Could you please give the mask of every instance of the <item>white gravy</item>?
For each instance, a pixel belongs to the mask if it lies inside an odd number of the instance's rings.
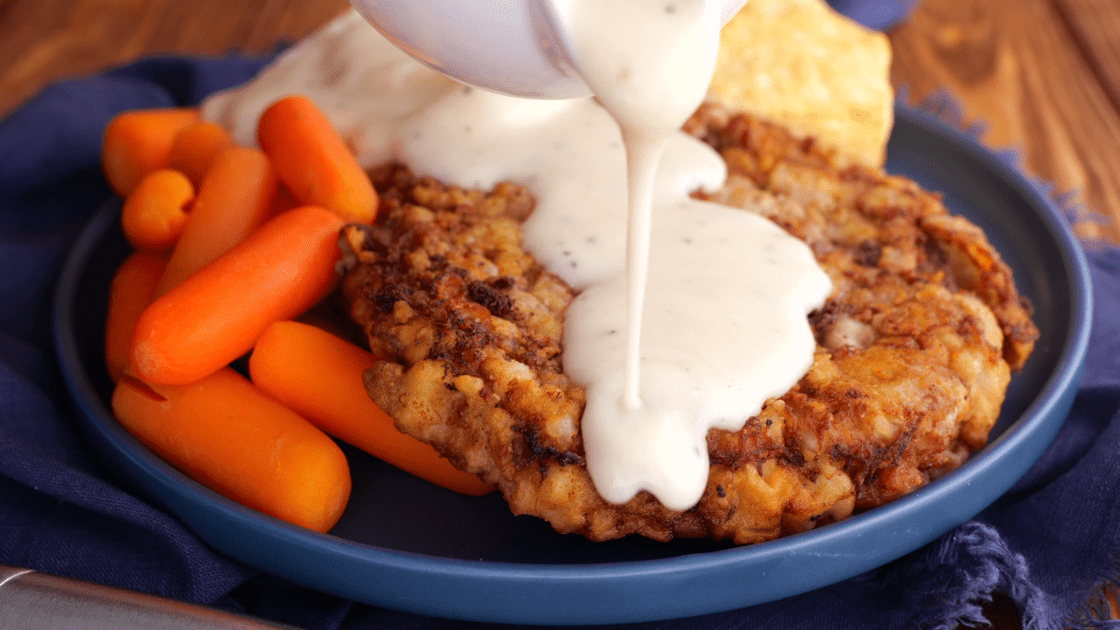
[[[525,245],[534,256],[579,292],[565,316],[563,358],[565,373],[588,391],[582,426],[587,466],[598,492],[609,502],[623,503],[645,489],[671,509],[684,510],[697,503],[706,486],[709,465],[705,437],[710,428],[737,430],[771,398],[785,393],[810,368],[816,343],[805,316],[828,297],[832,285],[805,245],[759,215],[689,198],[691,190],[719,188],[727,175],[721,158],[707,146],[677,129],[703,99],[714,62],[719,12],[702,0],[624,1],[572,0],[578,67],[599,98],[564,101],[527,101],[464,87],[436,90],[428,101],[400,118],[385,145],[414,171],[464,186],[487,188],[507,179],[526,186],[538,202],[524,229]],[[238,97],[255,102],[301,89],[265,73],[241,95],[224,95],[212,111],[236,112]],[[361,99],[387,99],[376,111],[401,110],[390,103],[411,97],[407,80],[392,86],[366,86]],[[419,63],[397,60],[410,68],[393,76],[410,76],[429,91],[434,80]],[[313,47],[315,58],[349,46],[313,39],[300,45]],[[392,57],[366,27],[370,59]],[[327,87],[328,94],[309,94],[320,105],[345,101]],[[362,64],[362,57],[345,60],[350,66]]]
[[[640,393],[640,345],[643,307],[647,283],[654,183],[658,163],[668,137],[679,129],[701,103],[710,83],[718,52],[720,3],[703,0],[627,0],[608,2],[597,0],[573,0],[568,3],[573,30],[575,65],[599,102],[619,125],[627,159],[628,184],[627,299],[626,355],[623,403],[628,410],[637,411],[642,405]]]

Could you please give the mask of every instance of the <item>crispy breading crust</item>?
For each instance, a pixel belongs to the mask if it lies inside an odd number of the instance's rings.
[[[809,317],[819,344],[811,370],[785,396],[769,401],[739,432],[712,430],[707,437],[712,470],[703,497],[693,509],[673,512],[645,492],[623,505],[608,504],[596,492],[584,465],[579,423],[585,392],[563,374],[561,359],[562,316],[574,293],[521,248],[520,224],[534,203],[521,187],[505,183],[488,192],[464,190],[414,176],[401,166],[384,167],[373,174],[383,202],[374,228],[348,227],[342,240],[350,254],[344,284],[354,319],[366,329],[373,351],[383,358],[364,377],[371,396],[405,431],[433,445],[459,467],[498,484],[514,512],[544,517],[559,531],[603,541],[635,533],[657,539],[709,537],[746,544],[806,530],[897,498],[956,467],[984,443],[997,417],[1011,372],[1027,358],[1037,335],[1026,302],[1016,294],[1010,271],[976,227],[947,213],[939,199],[908,180],[863,167],[839,167],[832,153],[775,125],[705,105],[685,128],[721,151],[731,171],[727,186],[706,198],[765,215],[808,244],[834,282],[834,295]]]

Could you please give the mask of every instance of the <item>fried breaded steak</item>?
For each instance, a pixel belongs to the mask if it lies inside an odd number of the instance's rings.
[[[586,470],[579,427],[585,392],[564,375],[561,356],[563,316],[574,292],[521,248],[520,223],[532,210],[533,201],[523,188],[505,183],[488,192],[465,190],[413,175],[402,166],[387,166],[373,173],[383,201],[375,227],[348,227],[342,240],[352,251],[344,284],[354,319],[366,329],[372,350],[383,359],[364,375],[369,394],[403,431],[432,444],[457,466],[498,484],[514,513],[540,516],[562,533],[579,533],[599,542],[635,533],[657,539],[708,537],[749,544],[813,528],[899,497],[954,469],[985,442],[999,412],[1011,371],[1026,361],[1038,333],[1005,265],[977,227],[947,213],[939,198],[905,179],[860,166],[840,167],[834,154],[775,125],[705,105],[685,128],[718,149],[731,169],[727,186],[706,198],[762,214],[808,244],[834,283],[834,295],[809,318],[819,343],[812,368],[786,395],[772,400],[738,432],[711,430],[707,438],[712,469],[701,501],[687,512],[669,510],[646,492],[619,506],[600,498]]]

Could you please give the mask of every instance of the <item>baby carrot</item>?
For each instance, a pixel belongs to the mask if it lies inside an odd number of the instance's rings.
[[[258,124],[258,142],[272,160],[281,180],[285,183],[300,203],[318,205],[328,208],[351,222],[372,223],[378,204],[378,198],[367,175],[357,162],[352,153],[332,126],[329,120],[309,98],[298,95],[281,98],[264,111]]]
[[[230,134],[219,124],[209,121],[200,120],[185,127],[177,134],[172,144],[169,155],[169,166],[185,174],[195,186],[199,186],[217,155],[234,144]]]
[[[136,249],[159,251],[169,250],[176,242],[183,230],[188,218],[187,207],[194,198],[194,188],[189,179],[178,171],[170,169],[158,169],[142,179],[124,201],[121,218],[123,232],[126,238]]]
[[[177,133],[186,126],[201,119],[196,108],[160,108],[158,109],[132,110],[123,112],[114,117],[107,126],[104,133],[102,151],[102,164],[104,172],[113,190],[122,198],[126,197],[145,175],[157,169],[167,167],[171,146]]]
[[[259,391],[246,379],[227,367],[187,386],[147,385],[126,372],[116,387],[111,402],[116,418],[137,440],[199,483],[241,504],[280,519],[321,532],[327,532],[339,519],[348,501],[351,485],[348,463],[338,444],[297,414]]]
[[[244,239],[271,215],[278,183],[269,159],[260,150],[242,147],[232,147],[223,151],[216,157],[198,191],[187,222],[169,260],[167,269],[157,288],[157,295],[161,295]]]
[[[142,312],[154,298],[155,287],[166,265],[166,258],[156,253],[139,251],[133,253],[118,267],[110,286],[106,324],[105,351],[106,366],[113,381],[118,381],[129,362],[129,345],[135,323]]]
[[[250,350],[257,338],[272,322],[292,318],[306,310],[330,291],[336,280],[334,266],[341,254],[336,242],[344,221],[335,214],[316,206],[303,206],[277,216],[262,226],[248,238],[155,300],[141,315],[137,322],[130,347],[131,367],[141,380],[150,383],[182,385],[195,381],[213,372]]]
[[[484,482],[475,475],[457,469],[430,446],[396,429],[393,420],[370,399],[363,384],[362,372],[373,365],[375,360],[372,354],[314,326],[292,321],[281,321],[273,324],[258,339],[249,360],[250,377],[257,387],[292,409],[329,434],[410,473],[436,484],[464,494],[479,496],[494,491],[494,484]]]

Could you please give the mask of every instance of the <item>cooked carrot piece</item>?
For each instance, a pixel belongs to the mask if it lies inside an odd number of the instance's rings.
[[[258,142],[273,161],[280,178],[300,203],[318,205],[328,208],[351,222],[372,223],[377,210],[378,198],[368,177],[329,120],[311,100],[303,96],[297,95],[283,98],[271,105],[263,112],[258,125]]]
[[[208,375],[250,350],[259,335],[273,322],[292,318],[306,310],[328,293],[336,283],[335,263],[340,257],[337,238],[344,221],[336,215],[316,206],[303,206],[277,216],[262,226],[248,238],[155,300],[141,315],[136,325],[130,349],[131,364],[138,377],[147,383],[186,384]]]
[[[372,354],[314,326],[292,321],[280,321],[271,325],[258,340],[249,359],[250,376],[256,386],[292,409],[329,434],[410,473],[436,484],[464,494],[479,496],[494,491],[494,484],[484,482],[475,475],[458,470],[436,452],[434,448],[397,430],[392,419],[370,399],[363,384],[362,372],[373,365],[375,360]]]
[[[209,121],[200,120],[185,127],[177,134],[172,144],[169,155],[169,166],[185,174],[196,187],[200,185],[214,160],[223,150],[234,146],[234,141],[226,129],[219,124]]]
[[[161,295],[247,237],[271,215],[278,183],[275,173],[266,155],[257,149],[233,147],[223,151],[216,157],[198,191],[189,216],[168,263],[167,269],[157,288],[157,295]]]
[[[110,286],[106,324],[105,351],[106,366],[113,381],[118,381],[129,362],[129,346],[134,326],[141,313],[153,300],[156,285],[166,265],[166,258],[156,253],[139,251],[130,255],[117,269]]]
[[[201,119],[196,108],[160,108],[143,110],[132,110],[120,113],[109,122],[104,133],[102,151],[102,166],[107,179],[114,191],[122,198],[127,197],[144,176],[158,169],[167,167],[172,144],[176,135],[186,126]]]
[[[184,386],[147,385],[126,372],[116,387],[111,402],[116,417],[137,440],[199,483],[233,500],[276,518],[321,532],[327,531],[340,519],[349,498],[351,482],[347,460],[335,442],[296,413],[257,390],[249,381],[229,368],[224,368],[193,384]]]
[[[142,179],[124,201],[121,218],[123,232],[126,238],[134,248],[142,250],[165,251],[174,246],[184,228],[188,218],[187,208],[194,198],[194,187],[186,176],[174,169],[158,169]]]

